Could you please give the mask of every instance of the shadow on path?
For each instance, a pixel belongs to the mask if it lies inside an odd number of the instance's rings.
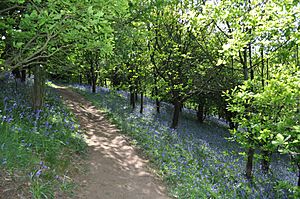
[[[85,132],[84,136],[89,149],[88,154],[88,166],[89,166],[87,175],[80,177],[83,185],[77,196],[78,198],[95,199],[165,199],[170,198],[165,195],[165,188],[160,180],[156,179],[147,167],[147,160],[140,157],[133,147],[128,142],[125,137],[120,134],[118,129],[107,121],[101,113],[89,102],[77,93],[62,87],[58,87],[59,92],[64,99],[67,105],[74,113],[78,119],[82,128]]]

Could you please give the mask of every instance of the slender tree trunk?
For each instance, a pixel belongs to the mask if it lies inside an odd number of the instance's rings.
[[[174,109],[172,122],[171,127],[172,128],[174,129],[177,128],[179,120],[180,109],[181,105],[180,101],[177,99],[175,99],[174,104]]]
[[[25,83],[26,79],[26,69],[22,69],[21,74],[21,82],[24,83]]]
[[[253,79],[254,79],[254,72],[252,64],[252,54],[251,43],[249,43],[249,48],[248,46],[249,50],[249,62],[250,74],[250,78]]]
[[[41,109],[41,108],[43,104],[43,94],[44,88],[43,90],[44,85],[43,72],[43,70],[40,65],[36,65],[35,67],[34,65],[34,77],[33,94],[33,109],[36,110]]]
[[[96,93],[96,80],[94,77],[92,80],[92,93]]]
[[[243,66],[243,68],[244,80],[248,80],[248,74],[247,59],[247,48],[245,48],[244,51],[244,58],[243,63],[244,61]]]
[[[155,76],[155,86],[154,90],[155,94],[156,108],[157,113],[160,113],[160,102],[158,98],[158,94],[157,81],[156,77]]]
[[[229,122],[229,128],[232,129],[232,130],[236,128],[235,124],[230,117]]]
[[[298,163],[298,187],[300,187],[300,163]]]
[[[132,88],[132,85],[130,88],[130,104],[132,107],[132,109],[135,109],[135,94]]]
[[[141,92],[141,97],[140,95],[141,99],[140,108],[140,112],[142,115],[143,111],[143,105],[144,101],[143,96],[143,92]]]
[[[299,66],[299,48],[297,43],[296,46],[296,66]]]
[[[95,93],[96,91],[96,80],[95,71],[94,64],[92,60],[92,57],[91,59],[90,67],[91,77],[92,89],[92,93]]]
[[[263,47],[261,50],[261,74],[262,78],[261,76],[262,80],[262,85],[264,88],[265,83],[264,76],[264,58],[263,54],[264,56]]]
[[[252,179],[252,175],[253,165],[254,151],[255,151],[251,146],[248,150],[247,156],[248,155],[247,159],[246,170],[246,175],[247,179],[250,179],[248,180]]]
[[[232,55],[231,58],[231,66],[232,72],[231,70],[232,73],[232,77],[234,74],[234,59]]]
[[[180,112],[182,112],[184,107],[184,105],[185,104],[181,103],[180,110]]]
[[[157,98],[156,100],[156,109],[157,113],[160,113],[160,102]]]
[[[266,71],[266,77],[268,81],[269,79],[269,57],[267,60],[266,66],[267,64]]]
[[[86,76],[87,82],[89,86],[92,86],[92,80],[91,75],[88,71],[86,74]]]
[[[271,153],[269,151],[265,150],[266,151],[262,151],[262,155],[263,159],[262,158],[261,167],[264,174],[265,172],[265,174],[269,172],[270,160]]]
[[[82,84],[82,74],[80,74],[79,77],[79,83]]]
[[[132,101],[131,100],[132,105],[132,109],[135,109],[136,103],[135,97],[135,93],[131,93],[131,97]]]
[[[17,68],[12,71],[12,72],[15,78],[16,79],[20,79],[21,77],[21,73],[19,69],[20,68]]]
[[[200,123],[203,123],[205,117],[204,114],[204,103],[200,102],[198,104],[197,114],[197,118]]]

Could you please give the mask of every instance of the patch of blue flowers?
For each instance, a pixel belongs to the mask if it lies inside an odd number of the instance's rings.
[[[169,128],[171,122],[172,106],[167,103],[162,103],[161,113],[157,114],[155,110],[155,104],[153,100],[146,98],[144,101],[144,113],[140,114],[138,109],[133,111],[129,104],[129,94],[124,91],[116,91],[98,87],[96,94],[91,94],[89,86],[79,85],[73,85],[78,91],[84,95],[97,106],[107,111],[113,120],[125,133],[130,135],[135,141],[156,164],[159,168],[160,173],[169,184],[171,193],[178,198],[290,198],[299,197],[299,191],[295,186],[297,177],[295,171],[291,170],[292,166],[286,161],[286,157],[277,155],[273,157],[271,168],[272,172],[267,175],[260,172],[259,163],[257,161],[254,176],[253,182],[247,181],[244,175],[244,167],[245,163],[244,156],[239,155],[244,152],[238,144],[227,139],[231,135],[224,126],[224,122],[220,121],[213,117],[210,117],[208,122],[201,124],[196,121],[195,113],[193,110],[183,109],[178,129],[174,130]]]
[[[54,176],[64,176],[67,169],[67,165],[70,164],[73,154],[84,152],[85,144],[79,131],[77,122],[72,114],[63,104],[58,94],[53,90],[47,87],[45,89],[45,102],[43,107],[39,110],[33,110],[31,107],[31,95],[32,87],[28,84],[18,84],[17,86],[13,83],[7,82],[5,83],[0,83],[1,92],[0,93],[0,169],[14,172],[17,171],[19,175],[23,175],[24,185],[26,181],[37,181],[40,183],[30,183],[36,185],[43,187],[46,183],[48,188],[47,192],[51,198],[54,191],[49,191],[51,188],[50,184],[59,184]]]

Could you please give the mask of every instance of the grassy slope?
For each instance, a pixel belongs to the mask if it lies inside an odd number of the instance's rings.
[[[19,85],[16,91],[15,84],[1,84],[0,103],[0,187],[1,195],[6,198],[26,197],[39,198],[55,198],[60,197],[68,192],[72,192],[74,185],[69,176],[71,172],[76,172],[76,167],[71,167],[71,163],[85,150],[85,145],[81,137],[78,132],[78,125],[74,117],[66,108],[57,94],[50,88],[46,89],[45,105],[41,110],[33,111],[30,107],[30,97],[31,89],[29,86]]]
[[[220,129],[212,127],[206,123],[203,127],[196,126],[190,121],[183,120],[178,130],[168,129],[170,112],[165,105],[160,115],[155,114],[154,108],[152,103],[146,100],[145,111],[143,115],[139,114],[138,111],[132,111],[128,105],[125,92],[110,92],[106,89],[99,89],[98,94],[92,94],[81,87],[81,90],[76,90],[101,109],[106,111],[113,122],[117,124],[127,135],[130,135],[134,142],[138,144],[155,164],[158,168],[160,173],[169,184],[173,195],[180,198],[283,198],[288,197],[297,198],[298,194],[293,187],[288,181],[278,179],[273,176],[263,176],[257,172],[253,183],[251,184],[246,181],[243,175],[243,168],[239,159],[235,159],[236,155],[227,155],[222,152],[230,153],[231,149],[237,148],[237,145],[232,145],[225,140],[220,138],[221,134]]]

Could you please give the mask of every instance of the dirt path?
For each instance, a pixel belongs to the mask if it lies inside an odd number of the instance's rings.
[[[88,157],[87,161],[89,169],[86,175],[79,177],[82,185],[76,198],[85,199],[165,199],[170,198],[165,195],[165,188],[159,180],[151,173],[147,167],[147,163],[148,161],[139,156],[135,149],[128,142],[125,137],[120,134],[118,129],[107,121],[99,111],[80,95],[61,86],[58,90],[68,105],[80,121],[81,128],[84,128],[86,141],[89,147],[88,152]]]

